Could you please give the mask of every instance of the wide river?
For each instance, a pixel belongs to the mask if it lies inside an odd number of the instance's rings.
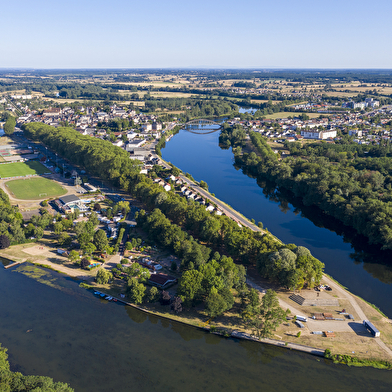
[[[391,391],[392,373],[369,368],[352,368],[333,364],[325,359],[272,346],[217,336],[194,328],[151,316],[137,310],[98,299],[90,292],[81,288],[73,279],[49,270],[24,265],[6,270],[0,266],[0,343],[7,348],[13,369],[28,374],[46,375],[68,383],[78,392],[179,391],[293,391],[308,390],[329,391],[333,390],[356,391]],[[232,152],[218,148],[218,133],[202,136],[180,131],[167,145],[163,151],[164,157],[197,178],[206,180],[213,192],[249,217],[262,221],[275,234],[285,241],[309,246],[314,254],[326,263],[327,271],[351,288],[351,282],[357,279],[362,282],[367,296],[388,312],[389,308],[381,306],[381,284],[349,258],[350,244],[344,244],[337,235],[326,230],[315,236],[319,229],[298,214],[293,214],[291,206],[284,214],[277,204],[267,200],[254,180],[235,170],[232,164]],[[391,292],[389,286],[385,285],[385,297]],[[344,271],[339,274],[339,263]]]
[[[96,298],[92,293],[79,287],[77,282],[58,273],[35,267],[21,266],[7,270],[0,268],[0,343],[9,349],[10,361],[14,369],[24,373],[46,375],[71,384],[77,392],[180,391],[295,391],[315,389],[322,391],[340,390],[349,391],[390,391],[392,372],[367,368],[352,368],[336,365],[322,358],[257,343],[224,338],[173,322],[149,316],[137,310]]]
[[[276,197],[267,197],[257,182],[233,166],[233,154],[231,150],[222,150],[218,144],[219,132],[200,135],[181,130],[179,134],[175,135],[162,150],[162,155],[165,160],[172,163],[184,172],[188,172],[198,181],[202,180],[206,181],[211,192],[250,219],[262,222],[268,230],[286,243],[293,243],[304,246],[310,249],[313,255],[325,263],[325,271],[345,286],[351,291],[377,306],[392,319],[392,270],[391,265],[384,264],[391,261],[383,252],[371,252],[368,248],[361,248],[361,243],[356,242],[356,249],[340,235],[333,231],[322,226],[326,223],[319,219],[316,211],[310,211],[306,210],[307,216],[318,222],[319,228],[310,219],[306,218],[299,208],[295,208],[281,195],[278,202]]]

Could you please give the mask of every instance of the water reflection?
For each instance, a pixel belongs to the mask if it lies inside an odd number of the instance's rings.
[[[346,391],[388,391],[392,377],[392,373],[368,369],[349,369],[311,356],[257,343],[221,337],[168,320],[145,314],[136,309],[110,303],[103,303],[89,291],[79,287],[77,283],[51,271],[53,278],[65,282],[54,287],[39,283],[30,276],[14,271],[0,269],[0,286],[7,301],[0,301],[0,342],[8,348],[12,365],[19,364],[18,370],[28,374],[43,374],[69,383],[79,392],[171,391],[277,391],[307,390],[303,386],[316,385],[319,391],[342,389]]]
[[[295,243],[309,248],[314,255],[324,263],[326,272],[350,289],[355,294],[378,306],[388,315],[392,316],[392,302],[388,300],[392,295],[392,287],[390,284],[390,268],[385,266],[390,265],[391,253],[368,245],[365,238],[357,235],[355,231],[343,225],[316,208],[303,205],[289,193],[277,188],[267,181],[253,179],[243,174],[239,167],[233,165],[233,152],[229,149],[221,149],[218,144],[219,135],[217,133],[209,135],[196,135],[180,131],[167,145],[162,152],[164,159],[171,162],[185,172],[189,172],[198,181],[203,180],[207,182],[211,192],[247,217],[260,221],[275,235],[286,243]],[[361,267],[355,261],[361,261]],[[378,264],[377,268],[369,266]]]

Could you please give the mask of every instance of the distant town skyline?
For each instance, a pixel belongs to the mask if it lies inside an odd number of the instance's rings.
[[[380,0],[375,3],[362,0],[331,1],[320,3],[308,0],[291,1],[287,0],[265,1],[246,0],[239,3],[232,0],[200,1],[196,3],[173,0],[162,2],[154,0],[145,3],[121,0],[111,3],[101,0],[70,0],[66,3],[38,0],[32,1],[22,0],[2,5],[2,26],[3,38],[0,48],[0,68],[239,68],[311,68],[315,69],[342,68],[347,69],[392,68],[392,53],[389,46],[392,36],[389,21],[392,10],[392,2],[385,0]]]

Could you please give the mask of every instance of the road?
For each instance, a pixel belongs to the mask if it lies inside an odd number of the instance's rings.
[[[189,187],[193,188],[196,192],[201,194],[205,199],[209,199],[212,202],[217,205],[219,209],[232,219],[240,224],[253,230],[263,233],[265,232],[229,206],[224,203],[212,195],[207,191],[203,188],[198,185],[193,181],[181,174],[180,177]]]

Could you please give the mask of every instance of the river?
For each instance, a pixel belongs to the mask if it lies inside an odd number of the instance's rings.
[[[356,240],[356,249],[345,237],[328,227],[336,226],[337,231],[342,228],[335,224],[329,225],[317,216],[317,211],[306,210],[306,214],[316,221],[320,227],[316,226],[312,221],[305,217],[300,208],[294,206],[281,195],[273,194],[272,198],[265,195],[255,179],[249,177],[233,166],[233,155],[231,150],[222,150],[218,144],[219,132],[202,135],[181,130],[179,134],[173,137],[162,151],[163,158],[172,163],[183,171],[191,174],[198,181],[202,180],[206,181],[211,192],[250,219],[253,218],[257,222],[261,221],[271,232],[286,243],[293,243],[304,246],[310,249],[313,255],[325,263],[325,271],[349,289],[353,293],[376,305],[387,315],[392,318],[392,271],[392,267],[386,263],[385,259],[390,260],[388,255],[378,251],[372,251],[367,247],[361,247],[365,241]]]
[[[148,315],[137,310],[97,298],[89,291],[79,287],[77,282],[53,271],[23,265],[6,270],[0,267],[1,300],[0,305],[0,341],[9,351],[9,358],[13,369],[24,373],[45,375],[70,384],[76,392],[183,391],[298,391],[313,388],[322,391],[342,389],[346,391],[389,391],[392,380],[392,372],[366,368],[351,368],[334,364],[322,358],[262,344],[223,338],[197,329]]]
[[[78,282],[68,277],[46,269],[22,265],[6,270],[0,267],[0,343],[9,349],[10,362],[13,369],[24,373],[45,375],[70,384],[76,392],[179,391],[295,391],[313,389],[320,391],[340,390],[351,391],[389,391],[392,380],[392,372],[367,368],[353,368],[333,364],[329,361],[313,356],[263,344],[220,337],[188,326],[151,316],[137,310],[97,298],[89,291],[79,287]],[[336,234],[325,229],[315,236],[317,228],[289,205],[285,212],[280,211],[279,204],[265,197],[255,181],[233,168],[231,151],[218,148],[218,134],[198,135],[182,131],[162,150],[165,158],[197,178],[206,180],[213,192],[249,217],[262,221],[275,234],[287,242],[303,243],[328,266],[326,270],[341,281],[347,275],[339,273],[339,266],[333,263],[334,258],[340,257],[341,266],[349,273],[355,273],[374,291],[377,302],[381,294],[380,283],[349,258],[350,244],[344,244]]]

